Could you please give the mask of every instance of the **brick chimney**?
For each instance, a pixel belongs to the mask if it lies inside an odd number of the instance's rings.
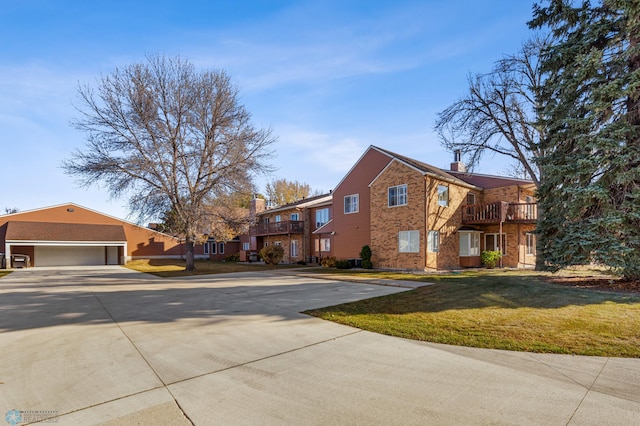
[[[450,170],[453,171],[462,172],[466,172],[467,170],[465,165],[461,160],[461,151],[459,150],[455,150],[454,153],[454,162],[451,163]]]
[[[255,217],[257,213],[260,213],[266,210],[266,202],[264,199],[255,197],[251,200],[250,205],[250,216]]]

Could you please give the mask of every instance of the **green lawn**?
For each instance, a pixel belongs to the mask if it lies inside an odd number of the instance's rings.
[[[229,262],[217,262],[206,260],[195,260],[196,271],[190,272],[185,272],[185,261],[177,259],[141,259],[128,262],[125,266],[131,269],[156,275],[162,277],[173,277],[197,275],[227,273],[236,272],[255,271],[272,270],[280,268],[293,268],[298,265],[290,265],[268,266],[261,264],[253,264]]]
[[[454,274],[414,275],[383,273],[368,273],[373,276],[399,279],[406,278],[436,283],[412,291],[306,312],[321,318],[379,333],[425,341],[466,346],[536,352],[625,357],[640,357],[640,296],[627,294],[570,288],[544,282],[545,275],[531,271],[474,271]]]

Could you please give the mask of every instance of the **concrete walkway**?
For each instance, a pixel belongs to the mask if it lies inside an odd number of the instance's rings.
[[[343,302],[399,292],[405,288],[262,273],[249,273],[162,279],[118,267],[19,270],[0,280],[0,414],[20,425],[54,414],[59,425],[122,424],[185,425],[238,424],[457,424],[640,425],[640,360],[536,354],[462,348],[417,342],[371,333],[306,316],[301,311]]]

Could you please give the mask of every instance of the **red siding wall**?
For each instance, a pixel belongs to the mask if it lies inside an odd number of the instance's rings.
[[[370,198],[368,186],[390,161],[391,157],[373,148],[369,149],[335,189],[333,193],[333,213],[335,234],[333,238],[334,245],[332,248],[335,256],[340,259],[358,258],[363,245],[368,245],[371,241],[370,214]],[[352,194],[359,194],[359,211],[356,213],[344,214],[344,197]]]

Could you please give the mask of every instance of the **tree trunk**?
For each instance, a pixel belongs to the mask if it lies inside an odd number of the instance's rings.
[[[185,270],[190,272],[196,270],[195,266],[194,251],[194,245],[195,247],[194,241],[190,239],[192,238],[187,238],[185,243],[186,247],[186,263]]]

